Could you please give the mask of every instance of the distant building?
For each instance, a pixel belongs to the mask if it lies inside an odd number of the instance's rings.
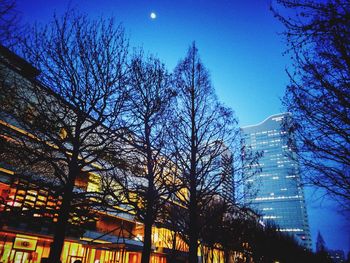
[[[344,263],[346,262],[344,250],[335,250],[327,249],[325,242],[319,230],[317,237],[316,246],[316,252],[319,253],[324,253],[328,254],[329,258],[331,259],[333,263]]]
[[[343,250],[328,250],[327,252],[331,259],[332,259],[333,263],[342,263],[346,262],[345,255]]]
[[[306,209],[303,190],[301,183],[300,172],[298,163],[295,159],[295,155],[289,146],[288,141],[293,138],[283,129],[282,124],[292,116],[288,113],[274,115],[269,117],[259,124],[244,127],[241,129],[245,142],[245,146],[255,152],[261,152],[262,156],[259,161],[259,168],[262,170],[254,175],[251,170],[245,173],[245,188],[254,194],[244,200],[256,211],[262,215],[262,219],[266,222],[272,222],[278,226],[281,231],[294,235],[303,246],[311,250],[312,246]]]
[[[55,148],[54,144],[47,142],[38,135],[27,132],[18,120],[4,111],[5,107],[1,103],[0,112],[0,147],[1,151],[0,166],[0,262],[24,263],[33,262],[47,262],[53,240],[53,232],[58,215],[57,211],[62,203],[61,188],[49,173],[40,173],[46,169],[28,170],[21,172],[12,154],[7,154],[1,143],[6,140],[9,144],[18,142],[10,135],[19,134],[24,137],[43,142],[49,147]],[[143,245],[144,226],[133,213],[129,212],[128,203],[106,209],[96,204],[93,195],[83,200],[85,204],[84,209],[78,208],[72,209],[71,218],[68,222],[67,230],[61,255],[61,263],[69,263],[79,261],[90,263],[106,262],[131,263],[141,263],[141,253]],[[39,71],[27,62],[0,44],[0,89],[20,87],[24,94],[30,94],[34,87],[39,87],[43,95],[54,98],[59,98],[57,107],[70,106],[63,99],[36,80]],[[174,254],[177,262],[186,262],[188,246],[178,233],[173,230],[170,223],[165,223],[158,221],[152,229],[152,250],[150,263],[166,263],[169,256]],[[233,200],[233,180],[232,155],[228,148],[222,145],[222,154],[215,161],[218,167],[223,167],[219,172],[226,176],[217,197]],[[99,170],[94,168],[94,172],[87,171],[78,175],[74,183],[74,191],[78,194],[99,192],[101,182]],[[211,254],[211,258],[205,262],[218,262],[223,254],[222,249],[203,247],[198,250]],[[244,216],[257,220],[257,215],[248,209],[242,209],[235,207],[234,215]],[[165,204],[167,208],[175,207],[179,209],[177,203],[170,201]],[[53,130],[61,139],[65,138],[64,131]],[[234,252],[233,257],[244,257],[243,253]],[[24,105],[27,113],[33,110],[29,105]],[[0,92],[0,99],[10,100]],[[98,168],[97,164],[91,163],[91,166]],[[68,149],[66,154],[71,156]],[[131,179],[133,175],[128,173]]]
[[[219,141],[212,142],[214,146],[213,151],[215,148],[220,149],[218,155],[217,153],[213,161],[213,165],[218,169],[213,169],[206,179],[208,187],[210,185],[217,189],[215,191],[217,197],[231,203],[235,203],[234,186],[234,176],[233,159],[234,157],[232,152],[229,147],[228,147],[223,143]],[[220,179],[217,181],[212,179],[215,178]]]
[[[225,199],[226,200],[232,203],[236,202],[235,201],[234,190],[234,181],[233,160],[233,155],[229,149],[228,148],[222,153],[221,158],[222,172],[224,176],[224,179],[222,184],[219,188],[220,193]]]
[[[325,245],[325,242],[319,230],[317,237],[316,246],[316,251],[317,253],[326,251],[327,249]]]

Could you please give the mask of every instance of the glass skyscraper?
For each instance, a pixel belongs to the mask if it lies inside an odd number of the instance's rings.
[[[264,222],[272,221],[279,227],[280,231],[286,232],[294,235],[299,242],[305,247],[311,250],[312,246],[303,190],[301,183],[300,172],[298,163],[292,150],[287,143],[291,138],[289,134],[283,128],[282,124],[286,124],[291,116],[288,112],[271,116],[266,119],[262,122],[256,125],[246,126],[241,129],[245,140],[245,145],[253,151],[262,153],[262,157],[259,160],[259,172],[254,174],[249,170],[245,175],[245,189],[253,194],[247,195],[246,202],[262,216]]]

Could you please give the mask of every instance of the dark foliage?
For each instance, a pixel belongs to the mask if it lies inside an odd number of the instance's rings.
[[[314,254],[303,247],[291,236],[285,233],[281,232],[273,225],[262,226],[258,221],[258,216],[251,211],[243,209],[218,199],[210,203],[201,217],[206,223],[201,235],[201,243],[207,248],[202,255],[210,259],[214,248],[223,250],[224,258],[224,262],[252,262],[262,263],[281,262],[289,263],[302,262],[331,262],[327,254],[325,253]]]

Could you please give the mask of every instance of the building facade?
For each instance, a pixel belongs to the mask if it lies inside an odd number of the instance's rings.
[[[230,150],[229,148],[224,145],[224,149],[225,149],[221,154],[219,158],[220,159],[221,173],[222,171],[223,180],[218,189],[218,191],[219,195],[227,201],[233,204],[235,203],[235,198],[234,191],[235,193],[234,184],[234,175],[233,166],[234,158],[233,154]]]
[[[303,189],[301,185],[300,170],[295,154],[290,147],[291,136],[283,127],[288,124],[288,119],[292,116],[288,113],[272,115],[259,124],[248,126],[241,128],[244,139],[245,146],[253,152],[261,153],[262,157],[259,159],[258,172],[254,173],[250,170],[244,175],[245,179],[245,190],[247,193],[245,202],[261,215],[264,222],[272,222],[278,227],[280,231],[292,234],[305,247],[311,250],[312,246]]]
[[[58,212],[62,206],[62,185],[53,176],[51,170],[41,164],[35,167],[29,166],[21,166],[4,145],[15,148],[27,138],[30,143],[26,146],[33,148],[36,142],[40,142],[52,152],[59,147],[38,134],[29,132],[21,122],[7,112],[4,104],[0,104],[0,262],[23,263],[47,262],[53,242],[54,232],[58,219]],[[61,258],[61,263],[72,263],[78,260],[84,263],[137,263],[141,262],[143,243],[144,226],[138,217],[128,209],[127,204],[115,204],[107,209],[98,203],[92,194],[88,197],[83,194],[99,192],[102,176],[96,163],[90,162],[96,169],[91,170],[87,169],[77,175],[72,184],[75,195],[67,223],[67,228]],[[39,71],[23,59],[4,47],[0,45],[0,101],[10,101],[16,87],[22,91],[23,95],[32,99],[31,92],[36,86],[43,97],[60,104],[54,104],[55,108],[59,105],[68,106],[64,99],[50,92],[36,79]],[[151,263],[182,262],[187,262],[188,245],[170,223],[163,219],[159,219],[152,228],[152,240]],[[219,172],[226,174],[225,186],[220,193],[222,197],[233,201],[231,155],[226,149],[218,163],[227,162],[226,169]],[[208,247],[201,245],[197,254],[204,263],[224,262],[224,252],[220,246]],[[67,135],[67,131],[62,128],[48,131],[53,133],[63,141]],[[21,111],[28,117],[28,121],[34,121],[29,117],[36,112],[30,105],[22,105],[25,110]],[[246,257],[244,253],[234,252],[233,257],[242,260]],[[175,202],[168,200],[167,207],[178,206]],[[20,138],[24,140],[18,142],[13,138]],[[11,107],[11,103],[6,103],[6,107]],[[59,158],[63,155],[52,155]],[[64,152],[67,156],[71,156],[68,152]],[[81,195],[83,200],[77,198]],[[67,108],[71,110],[76,108]]]
[[[328,250],[327,252],[330,257],[334,263],[344,263],[346,262],[345,255],[343,250]]]
[[[0,112],[0,145],[1,149],[0,162],[0,262],[19,263],[26,263],[47,262],[53,240],[53,235],[58,216],[57,212],[62,204],[62,196],[58,190],[60,186],[46,173],[38,173],[46,169],[39,169],[31,171],[20,172],[10,154],[5,154],[4,141],[14,145],[18,142],[7,134],[16,134],[40,141],[38,137],[28,132],[11,116],[5,113],[5,106],[1,103]],[[78,208],[71,211],[69,219],[61,257],[62,263],[72,263],[77,260],[86,263],[139,263],[141,259],[144,227],[133,214],[120,207],[116,206],[106,211],[92,204],[88,210]],[[0,45],[0,79],[1,91],[14,86],[20,87],[29,94],[34,85],[40,85],[34,80],[39,72],[27,62],[6,48]],[[158,224],[152,231],[152,253],[150,262],[159,263],[165,263],[170,252],[176,251],[179,256],[178,261],[182,262],[188,248],[178,235],[162,224]],[[87,172],[78,175],[74,182],[74,191],[80,193],[98,191],[100,182],[98,172]],[[94,199],[87,197],[83,200],[89,205]],[[1,101],[8,98],[0,91]],[[81,221],[80,211],[85,220]],[[48,143],[48,147],[55,147]]]

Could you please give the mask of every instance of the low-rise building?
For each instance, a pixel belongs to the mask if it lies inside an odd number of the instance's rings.
[[[62,204],[62,197],[59,190],[61,186],[54,177],[46,178],[40,172],[40,167],[35,171],[17,171],[16,163],[10,160],[11,156],[4,154],[0,160],[0,262],[8,262],[25,263],[42,262],[48,258],[53,239],[54,228],[58,216],[57,212]],[[61,257],[63,263],[73,262],[77,260],[96,263],[111,262],[140,262],[143,243],[143,225],[136,219],[134,214],[130,213],[124,208],[116,206],[107,211],[95,203],[93,196],[84,198],[84,208],[73,200],[74,207],[71,212]],[[30,92],[31,85],[41,85],[34,80],[39,72],[31,65],[21,58],[4,47],[0,46],[0,65],[1,85],[11,88],[11,85],[21,85]],[[152,232],[152,262],[165,263],[169,251],[176,251],[179,256],[177,260],[181,261],[181,257],[187,250],[187,246],[181,238],[172,231],[158,222]],[[93,192],[99,189],[99,172],[87,172],[76,177],[74,188],[75,193]],[[36,141],[41,139],[25,130],[15,119],[5,113],[2,107],[0,113],[0,123],[2,131],[7,130],[7,134],[16,133],[33,138]],[[1,138],[13,144],[19,143],[9,136],[0,133]],[[56,147],[49,143],[47,147]],[[172,247],[176,238],[176,247]],[[44,93],[46,87],[42,87]]]
[[[327,250],[327,252],[334,263],[342,263],[346,262],[345,255],[343,250]]]

